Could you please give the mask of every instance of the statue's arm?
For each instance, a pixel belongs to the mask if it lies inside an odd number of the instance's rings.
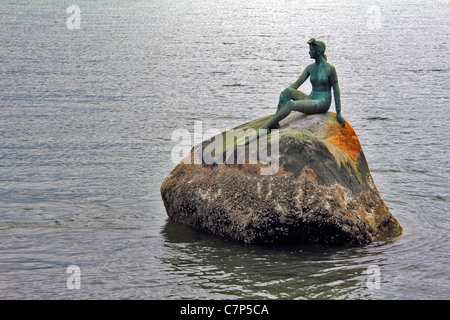
[[[337,114],[336,119],[340,125],[344,127],[345,125],[345,121],[341,114],[341,109],[340,90],[336,69],[332,65],[331,69],[330,80],[333,90],[335,105],[336,112]]]
[[[299,78],[292,84],[289,87],[296,89],[297,89],[307,80],[310,75],[309,68],[309,66],[305,68],[305,69]]]

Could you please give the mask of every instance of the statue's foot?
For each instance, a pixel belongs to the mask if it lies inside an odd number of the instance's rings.
[[[266,126],[262,126],[260,129],[266,129],[268,134],[270,133],[272,129],[279,129],[281,124],[277,123],[272,126],[273,127],[267,128],[264,127]],[[248,145],[250,142],[248,135],[245,139],[245,144],[243,145]],[[256,133],[256,139],[257,139],[259,139],[260,135],[259,129]],[[252,139],[251,141],[256,140],[254,139]]]
[[[269,133],[272,131],[270,130],[276,129],[280,129],[280,125],[277,121],[277,123],[272,125],[272,126],[265,128],[267,130],[267,133]],[[264,129],[264,128],[260,128],[263,129]]]

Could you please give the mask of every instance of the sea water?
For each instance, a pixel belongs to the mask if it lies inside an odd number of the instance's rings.
[[[449,295],[449,140],[449,5],[447,1],[280,1],[272,0],[250,1],[225,0],[109,1],[22,1],[2,0],[0,36],[0,299],[422,299],[447,299]],[[170,138],[177,128],[193,132],[195,121],[201,121],[203,128],[225,130],[276,111],[279,93],[296,80],[310,62],[307,42],[312,36],[327,43],[328,61],[336,67],[341,91],[342,113],[358,135],[376,185],[387,206],[405,230],[399,238],[358,247],[297,244],[278,246],[246,245],[223,239],[168,221],[159,191],[162,181],[176,165],[170,155],[176,143]],[[311,88],[308,80],[300,89],[309,94]]]

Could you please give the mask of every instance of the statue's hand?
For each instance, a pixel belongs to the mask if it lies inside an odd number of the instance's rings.
[[[336,119],[339,124],[343,127],[345,127],[345,121],[341,114],[339,113],[337,113]]]

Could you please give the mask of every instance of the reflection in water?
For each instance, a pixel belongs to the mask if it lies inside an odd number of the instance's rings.
[[[171,274],[184,275],[191,286],[195,285],[213,295],[217,293],[232,298],[257,299],[311,299],[360,298],[369,296],[374,292],[366,287],[367,276],[366,271],[369,266],[380,262],[377,256],[377,244],[361,248],[348,246],[325,246],[317,244],[261,245],[248,245],[201,232],[193,228],[169,220],[162,231],[169,254],[160,260],[167,265],[167,272]],[[180,291],[184,290],[180,284]]]

